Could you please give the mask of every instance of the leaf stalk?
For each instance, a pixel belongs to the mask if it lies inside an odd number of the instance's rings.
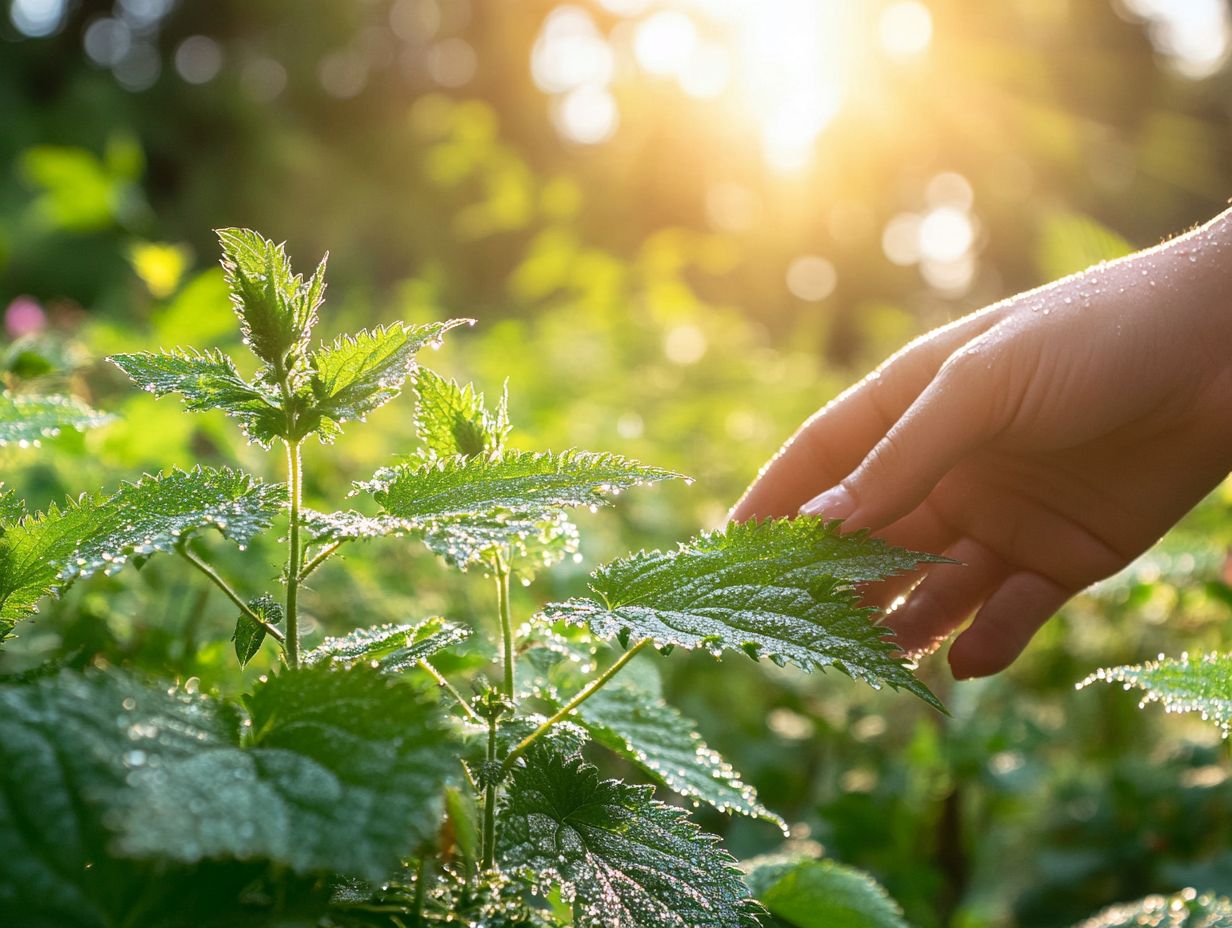
[[[237,606],[244,615],[262,627],[268,635],[280,643],[285,644],[285,637],[281,631],[261,618],[212,567],[194,555],[183,546],[178,549],[181,556],[205,575]]]

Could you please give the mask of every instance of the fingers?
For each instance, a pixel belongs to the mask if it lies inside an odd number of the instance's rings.
[[[866,527],[877,530],[911,512],[926,498],[937,483],[960,461],[995,435],[1001,425],[995,412],[1004,406],[985,382],[989,367],[981,357],[964,352],[949,360],[855,470],[834,487],[802,506],[800,512],[846,519],[854,527]]]
[[[1034,634],[1074,593],[1038,574],[1024,571],[1013,574],[1000,585],[985,602],[969,628],[958,637],[950,649],[948,657],[953,675],[957,679],[987,676],[1005,669],[1021,652]]]
[[[956,560],[959,564],[938,564],[929,568],[925,577],[903,606],[886,616],[882,624],[895,632],[895,644],[906,654],[916,659],[933,651],[993,593],[1011,572],[1003,560],[980,543],[964,537],[946,551],[946,556]]]
[[[937,553],[945,552],[955,541],[955,531],[940,519],[929,505],[923,505],[902,519],[877,534],[890,546],[924,552]],[[860,586],[861,605],[883,609],[897,597],[920,580],[923,570],[909,573]]]
[[[952,352],[993,325],[1002,310],[998,308],[963,318],[914,341],[863,380],[848,390],[806,421],[762,471],[729,515],[732,521],[795,515],[806,501],[835,484],[861,462],[927,386]]]

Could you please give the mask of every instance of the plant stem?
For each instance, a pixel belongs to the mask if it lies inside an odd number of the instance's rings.
[[[487,760],[487,783],[485,791],[483,837],[483,868],[488,871],[493,867],[495,854],[495,813],[497,786],[493,772],[495,768],[497,747],[497,719],[493,715],[489,721]]]
[[[339,549],[344,541],[337,541],[325,548],[304,565],[299,574],[299,580],[301,583],[326,561],[330,557]]]
[[[555,713],[514,747],[504,759],[503,765],[506,769],[552,727],[563,720],[613,678],[634,656],[651,643],[651,639],[644,639],[627,650],[605,671],[593,680]]]
[[[200,571],[216,585],[240,610],[244,615],[264,628],[267,634],[283,644],[285,640],[283,633],[275,627],[262,619],[211,566],[202,561],[184,547],[178,549],[181,556]]]
[[[510,569],[504,557],[497,553],[494,560],[496,575],[503,650],[504,688],[505,694],[512,703],[514,698],[515,686],[515,672],[514,639],[510,606]]]
[[[437,684],[447,690],[455,699],[470,719],[479,724],[483,724],[483,720],[458,691],[436,668],[425,659],[421,659],[417,662],[419,667],[433,677]]]
[[[303,568],[300,541],[300,512],[302,492],[302,465],[300,440],[287,440],[288,478],[288,489],[290,513],[289,552],[287,574],[286,611],[287,633],[285,650],[288,666],[295,670],[299,664],[298,617],[298,590],[301,572]]]

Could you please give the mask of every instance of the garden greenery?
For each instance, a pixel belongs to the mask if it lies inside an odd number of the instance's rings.
[[[608,750],[674,795],[786,830],[784,823],[649,682],[638,654],[698,649],[721,659],[734,652],[808,670],[831,667],[871,684],[905,690],[941,709],[859,602],[857,587],[933,560],[815,518],[755,522],[700,534],[670,551],[641,551],[595,570],[589,595],[547,605],[533,616],[514,617],[509,586],[576,554],[578,535],[568,510],[608,505],[618,492],[679,476],[611,453],[514,451],[507,405],[419,366],[417,356],[468,320],[381,327],[312,347],[325,288],[323,261],[308,279],[294,274],[283,248],[248,230],[223,230],[223,266],[245,341],[260,364],[251,377],[222,352],[184,348],[111,357],[138,386],[157,395],[178,394],[188,410],[223,409],[261,448],[286,450],[285,484],[225,468],[174,469],[31,514],[11,492],[0,497],[0,635],[7,636],[49,595],[159,554],[176,555],[223,591],[235,607],[234,651],[241,665],[274,646],[282,664],[239,700],[199,692],[197,680],[170,686],[101,664],[83,672],[46,668],[0,686],[0,922],[25,925],[485,925],[734,928],[762,925],[902,925],[900,910],[868,876],[830,862],[779,857],[738,864],[678,806],[655,797],[654,787],[605,778],[590,752]],[[388,535],[425,545],[452,568],[484,574],[493,589],[495,675],[456,657],[473,645],[474,626],[455,617],[424,616],[302,642],[300,591],[338,550]],[[332,442],[345,428],[396,397],[409,379],[415,388],[418,448],[354,486],[355,508],[325,511],[304,506],[304,441]],[[68,397],[5,396],[0,403],[0,442],[28,446],[63,429],[101,426],[107,417]],[[205,543],[208,528],[241,548],[285,521],[286,559],[276,588],[241,593],[218,571]]]

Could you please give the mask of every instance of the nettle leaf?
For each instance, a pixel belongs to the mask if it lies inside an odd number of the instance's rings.
[[[73,397],[52,395],[37,396],[13,394],[0,391],[0,447],[14,444],[23,447],[38,445],[41,440],[57,437],[64,429],[84,430],[98,427],[113,421],[113,416],[97,412]]]
[[[700,832],[683,811],[652,799],[652,788],[601,779],[597,768],[577,759],[534,750],[511,774],[501,815],[502,862],[545,893],[557,883],[574,897],[576,925],[609,928],[756,928],[758,907],[751,899],[732,858],[717,845],[717,838]]]
[[[544,607],[544,617],[586,626],[602,640],[652,640],[656,646],[706,650],[717,657],[729,650],[741,649],[756,659],[765,656],[780,664],[792,663],[805,670],[832,666],[877,688],[883,683],[912,692],[940,710],[942,706],[899,657],[887,630],[870,621],[875,610],[860,606],[856,585],[904,572],[936,557],[893,548],[861,532],[839,535],[838,524],[813,517],[732,524],[724,530],[702,534],[671,551],[642,552],[601,567],[590,576],[594,598],[578,598]]]
[[[120,796],[128,789],[126,777],[154,760],[193,755],[201,744],[230,740],[233,730],[202,697],[172,696],[163,688],[149,688],[123,674],[91,672],[88,676],[66,673],[24,685],[0,686],[0,861],[0,923],[90,926],[120,923],[155,882],[169,879],[165,865],[157,875],[148,866],[117,858],[109,850],[112,833],[107,823],[120,812]],[[149,733],[156,735],[157,756],[149,750]]]
[[[292,272],[290,261],[282,244],[276,244],[253,231],[244,229],[222,229],[217,232],[223,251],[222,264],[245,342],[261,360],[269,364],[276,380],[289,369],[289,356],[303,351],[317,319],[317,310],[324,296],[324,275],[327,257],[323,258],[313,276],[307,281]]]
[[[246,666],[258,652],[268,633],[265,627],[254,620],[245,613],[241,613],[238,617],[232,639],[237,657],[242,667]],[[269,595],[263,595],[248,601],[247,606],[267,624],[274,626],[280,625],[284,617],[283,607]]]
[[[11,525],[18,522],[27,515],[27,508],[24,500],[17,496],[15,491],[11,489],[4,489],[0,481],[0,536]]]
[[[472,383],[462,386],[427,369],[420,369],[415,376],[415,388],[418,398],[415,420],[415,429],[429,458],[460,456],[491,455],[503,451],[511,429],[508,413],[508,392],[505,388],[495,413],[486,408],[484,395],[477,392]]]
[[[1080,923],[1076,928],[1232,928],[1232,900],[1206,892],[1200,893],[1190,887],[1170,896],[1152,895],[1136,902],[1115,905]]]
[[[148,761],[130,772],[115,823],[118,853],[190,863],[209,858],[267,859],[302,873],[329,871],[378,881],[394,870],[403,857],[434,836],[440,821],[444,786],[456,766],[446,724],[429,695],[364,666],[341,670],[318,666],[273,675],[244,700],[251,718],[251,734],[241,748],[236,739],[200,738],[191,754],[161,755],[157,730],[150,734],[148,750],[143,739],[130,740],[127,748],[159,753],[158,764]]]
[[[327,664],[331,666],[352,666],[358,663],[372,664],[385,673],[397,673],[415,666],[421,660],[464,641],[472,635],[472,629],[448,621],[440,617],[433,617],[414,625],[404,624],[388,624],[355,630],[341,637],[327,638],[317,647],[303,655],[302,660],[307,664]]]
[[[680,795],[706,803],[723,812],[734,812],[771,822],[786,832],[786,823],[760,803],[755,790],[743,782],[733,768],[705,743],[696,730],[696,724],[660,699],[626,685],[610,685],[597,692],[577,709],[576,718],[596,741],[625,758]]]
[[[177,470],[123,484],[112,496],[88,496],[28,517],[9,527],[0,538],[0,633],[7,632],[15,621],[33,613],[39,598],[65,590],[74,580],[100,573],[115,573],[134,557],[170,551],[197,530],[212,527],[242,547],[270,525],[284,505],[285,487],[280,484],[266,484],[238,471],[198,467],[188,472]]]
[[[439,345],[443,335],[451,329],[464,324],[473,324],[473,320],[457,319],[421,325],[407,325],[399,322],[339,338],[314,352],[310,357],[311,373],[309,383],[317,412],[324,418],[339,423],[363,418],[366,414],[388,402],[398,395],[405,381],[417,367],[416,354],[427,345]]]
[[[508,451],[498,455],[472,457],[456,456],[422,464],[404,464],[380,470],[372,480],[356,486],[371,493],[388,515],[415,524],[429,547],[460,567],[478,562],[491,550],[512,546],[525,556],[537,551],[546,563],[576,550],[572,526],[561,516],[560,509],[581,506],[597,507],[608,503],[611,495],[622,489],[680,476],[614,455],[577,451],[536,453]]]
[[[1144,691],[1140,706],[1159,701],[1168,712],[1198,712],[1203,719],[1216,722],[1226,738],[1232,730],[1232,654],[1210,653],[1194,658],[1184,652],[1180,658],[1166,658],[1162,653],[1157,660],[1142,664],[1100,669],[1077,685],[1079,689],[1096,682],[1121,683],[1125,689],[1136,688]]]
[[[286,419],[279,396],[265,385],[248,383],[241,376],[230,358],[216,350],[200,353],[192,350],[178,349],[171,352],[122,354],[112,356],[108,359],[128,375],[139,387],[159,397],[174,393],[181,395],[186,409],[194,411],[221,409],[237,420],[248,438],[264,447],[285,432]]]
[[[881,885],[864,872],[829,860],[804,860],[775,857],[768,859],[750,861],[748,883],[759,900],[781,924],[797,928],[908,928],[901,909]]]

